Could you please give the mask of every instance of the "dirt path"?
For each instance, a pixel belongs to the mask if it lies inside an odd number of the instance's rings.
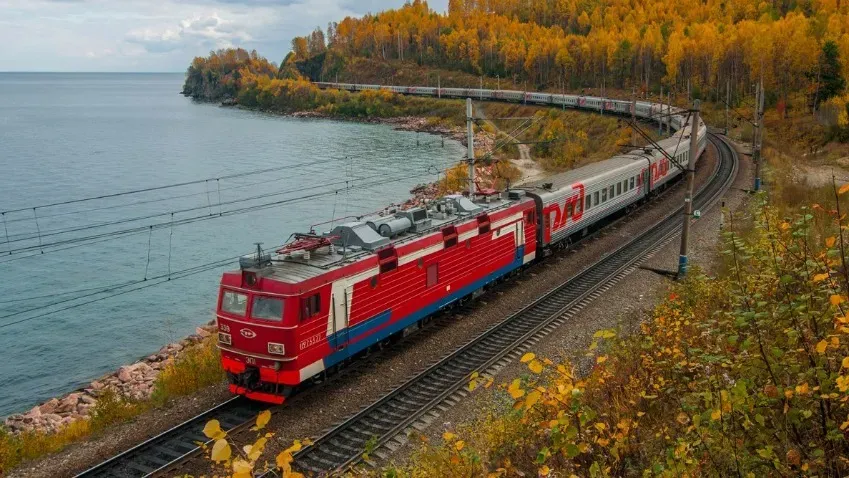
[[[829,185],[832,183],[833,177],[839,186],[849,182],[849,171],[842,167],[831,164],[811,161],[812,162],[793,162],[793,178],[794,182],[813,188]]]
[[[517,144],[520,158],[508,158],[511,164],[520,171],[520,177],[515,185],[520,185],[540,179],[550,174],[542,169],[539,165],[531,156],[531,151],[529,145],[525,144]],[[509,136],[513,140],[519,142],[516,138],[506,133],[491,121],[488,123],[499,132]],[[479,108],[476,113],[480,119],[487,119],[485,109]]]
[[[521,177],[517,184],[520,185],[534,181],[543,178],[548,174],[533,160],[530,154],[530,147],[525,144],[519,144],[518,149],[521,157],[517,160],[513,159],[510,160],[513,165],[518,168],[521,173]]]

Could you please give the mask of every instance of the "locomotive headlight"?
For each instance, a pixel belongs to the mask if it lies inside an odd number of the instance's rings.
[[[284,355],[285,353],[285,349],[283,344],[269,342],[268,345],[268,352],[271,354]]]
[[[220,343],[227,345],[231,345],[231,335],[227,333],[219,332],[218,335],[218,339]]]

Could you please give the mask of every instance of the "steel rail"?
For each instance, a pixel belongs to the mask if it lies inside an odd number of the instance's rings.
[[[294,467],[303,473],[324,474],[341,471],[361,461],[367,447],[377,450],[383,446],[394,450],[406,441],[406,432],[423,427],[438,415],[437,408],[444,410],[454,405],[467,393],[464,389],[474,371],[490,376],[516,358],[529,347],[567,321],[592,300],[598,297],[635,268],[652,253],[678,235],[682,208],[678,208],[645,232],[617,249],[556,288],[491,328],[405,383],[335,427],[295,454]],[[717,150],[719,162],[711,181],[701,187],[694,201],[697,207],[706,209],[712,206],[730,186],[737,173],[737,155],[724,138],[711,134],[709,140]],[[277,476],[273,471],[263,476]]]
[[[236,396],[177,425],[101,463],[78,474],[75,478],[137,478],[165,472],[194,455],[200,450],[196,443],[209,441],[202,431],[207,422],[214,419],[219,421],[222,429],[229,432],[236,431],[251,423],[261,410],[268,408],[266,405],[248,400],[240,396]]]

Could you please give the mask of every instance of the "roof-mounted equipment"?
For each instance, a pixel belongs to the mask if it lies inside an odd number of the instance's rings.
[[[335,246],[346,248],[360,248],[364,250],[372,251],[386,245],[390,242],[389,238],[381,236],[365,222],[353,221],[336,226],[327,236]]]
[[[396,218],[407,218],[411,223],[409,230],[412,232],[420,232],[430,227],[432,223],[431,219],[428,216],[427,210],[423,208],[413,208],[401,211],[400,211],[395,214]]]
[[[459,214],[467,214],[472,215],[480,212],[484,209],[477,205],[468,198],[461,195],[449,195],[444,198],[452,204],[454,210]]]
[[[412,221],[407,217],[395,215],[397,216],[379,217],[367,221],[367,225],[383,237],[392,238],[404,233],[408,231],[412,226]]]

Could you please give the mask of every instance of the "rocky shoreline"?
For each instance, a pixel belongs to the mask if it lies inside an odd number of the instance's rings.
[[[28,432],[54,433],[73,422],[82,419],[90,419],[99,399],[106,390],[112,390],[119,398],[135,401],[149,400],[153,392],[155,380],[168,363],[180,356],[182,351],[199,343],[217,331],[214,322],[196,328],[196,333],[180,341],[163,346],[158,352],[92,381],[86,386],[58,398],[53,398],[23,413],[8,416],[3,423],[8,430],[16,434]],[[466,133],[463,128],[441,126],[425,118],[412,116],[389,118],[360,118],[338,117],[313,111],[304,111],[286,115],[295,118],[316,118],[389,125],[397,130],[434,134],[466,144]],[[439,196],[439,186],[435,183],[419,184],[410,191],[411,197],[400,205],[401,208],[416,207]],[[487,150],[493,147],[493,138],[478,130],[475,139],[476,148]],[[222,106],[237,106],[232,104],[222,104]]]
[[[370,124],[385,124],[391,126],[396,130],[403,131],[418,132],[432,134],[456,141],[467,146],[467,133],[463,127],[449,127],[434,123],[430,118],[415,116],[405,116],[386,118],[354,118],[342,116],[330,115],[315,111],[301,111],[282,115],[288,117],[301,118],[329,119],[339,121],[349,121]],[[475,148],[488,151],[492,149],[494,142],[493,138],[478,129],[475,135]],[[268,110],[267,113],[274,113]]]
[[[4,420],[5,427],[14,434],[28,432],[53,433],[75,421],[90,419],[100,397],[108,390],[115,392],[116,396],[127,400],[142,401],[150,398],[153,392],[156,379],[163,369],[187,349],[201,343],[206,338],[216,332],[216,326],[213,322],[197,327],[195,333],[180,341],[163,346],[158,352],[150,355],[132,364],[123,366],[118,369],[91,382],[87,386],[58,398],[54,398],[34,407],[25,413],[11,415]]]

